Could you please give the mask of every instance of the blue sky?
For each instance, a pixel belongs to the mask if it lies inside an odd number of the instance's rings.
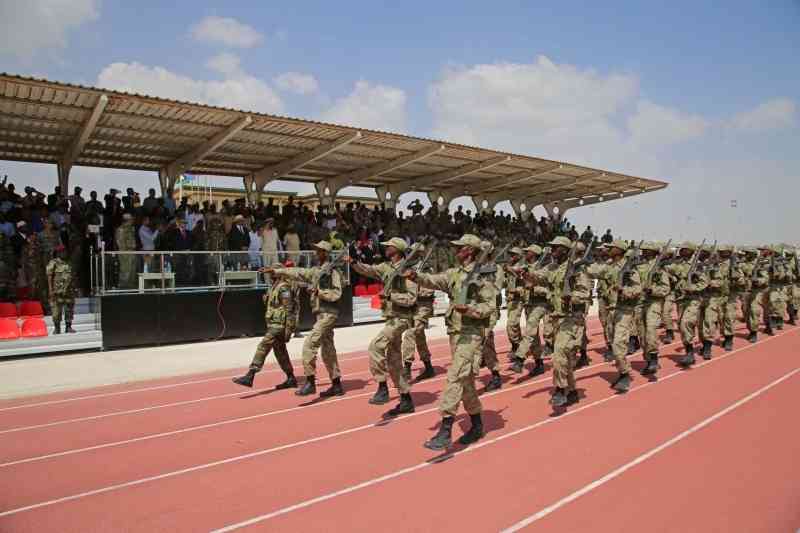
[[[748,2],[524,2],[269,2],[121,2],[32,0],[25,2],[0,2],[0,70],[189,99],[434,137],[664,179],[672,186],[659,194],[569,213],[580,224],[611,225],[632,236],[699,238],[713,234],[723,240],[800,240],[793,229],[795,200],[800,192],[798,106],[800,99],[800,4],[796,1]],[[72,177],[89,185],[134,179],[129,174],[110,175],[76,169]],[[55,180],[46,168],[0,164],[19,179]],[[736,198],[740,207],[732,214],[729,200]]]

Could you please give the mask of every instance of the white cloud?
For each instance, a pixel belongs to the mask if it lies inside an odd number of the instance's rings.
[[[206,66],[210,69],[226,76],[234,76],[241,75],[242,71],[240,63],[241,63],[239,56],[234,54],[225,52],[212,57],[207,61]]]
[[[10,55],[22,59],[30,59],[40,50],[65,48],[67,43],[67,33],[98,18],[99,14],[98,0],[29,0],[23,1],[5,0],[0,2],[0,55]]]
[[[360,80],[356,83],[353,91],[347,96],[336,100],[332,106],[322,114],[321,120],[328,122],[352,125],[369,129],[385,130],[395,132],[404,132],[406,128],[406,106],[407,100],[405,92],[401,89]]]
[[[251,48],[262,43],[265,37],[253,27],[242,23],[233,18],[212,16],[208,16],[191,28],[191,34],[194,39],[199,41],[218,44],[222,44],[226,46],[240,48]]]
[[[632,142],[637,146],[644,146],[661,147],[698,138],[705,133],[709,125],[708,121],[699,116],[691,115],[644,100],[640,100],[637,104],[635,114],[630,117],[627,122]]]
[[[797,107],[794,101],[786,98],[780,98],[767,101],[759,105],[753,109],[736,114],[729,122],[730,127],[736,130],[748,132],[761,132],[778,129],[788,128],[794,126],[796,122],[796,113]]]
[[[267,113],[279,113],[283,111],[283,102],[270,85],[264,81],[241,71],[236,56],[216,57],[209,61],[209,66],[225,75],[223,80],[200,80],[181,75],[158,66],[150,67],[136,62],[130,63],[113,63],[102,70],[98,77],[97,84],[101,87],[158,96],[166,98]]]
[[[275,85],[280,89],[302,95],[307,95],[316,93],[320,88],[316,79],[313,75],[294,72],[287,72],[277,76],[274,80]]]

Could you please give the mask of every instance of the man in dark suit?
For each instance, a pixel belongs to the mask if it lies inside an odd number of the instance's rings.
[[[236,215],[233,222],[233,225],[228,235],[228,247],[229,251],[242,252],[241,254],[236,254],[231,257],[234,264],[244,265],[248,265],[248,250],[250,243],[249,231],[246,224],[244,215]]]
[[[191,236],[186,227],[185,219],[178,218],[170,226],[165,236],[164,247],[170,251],[190,251],[192,246]],[[176,286],[187,285],[191,278],[191,265],[192,263],[190,254],[175,254],[171,257],[171,261],[175,275]]]

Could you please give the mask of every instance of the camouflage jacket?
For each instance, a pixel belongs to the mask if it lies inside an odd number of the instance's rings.
[[[708,276],[709,284],[706,293],[710,296],[728,296],[730,292],[730,270],[727,261],[723,263],[710,263],[707,268],[706,272]]]
[[[656,259],[655,258],[644,262],[637,266],[643,286],[643,299],[662,299],[667,297],[672,290],[671,277],[662,268],[657,271],[653,271],[656,264]],[[646,286],[648,277],[649,275],[649,287]],[[649,288],[649,291],[644,290]]]
[[[415,313],[418,294],[417,284],[398,275],[394,279],[393,285],[390,289],[388,300],[384,299],[380,302],[382,314],[385,319],[398,317],[411,319]],[[352,268],[360,274],[379,280],[385,285],[389,282],[397,267],[388,261],[375,265],[368,265],[356,262],[351,264]]]
[[[495,306],[495,294],[490,284],[484,281],[478,285],[476,290],[471,290],[468,296],[468,308],[463,314],[455,310],[454,301],[461,291],[462,284],[468,275],[475,267],[474,263],[469,265],[452,268],[438,274],[417,274],[417,281],[418,285],[445,292],[449,295],[450,305],[446,313],[445,318],[448,334],[454,334],[458,333],[484,335],[486,329],[489,325],[489,318]]]
[[[691,266],[689,261],[684,260],[680,260],[665,267],[666,272],[676,279],[676,295],[678,299],[695,299],[701,297],[709,283],[707,274],[698,269],[695,273],[695,279],[689,279],[689,273]]]
[[[73,285],[73,278],[71,264],[59,258],[55,258],[49,262],[46,268],[47,277],[51,284],[52,288],[51,295],[56,296],[69,297],[75,295],[75,289]]]
[[[329,275],[321,276],[323,269],[319,266],[308,268],[283,268],[275,270],[276,276],[309,284],[311,288],[311,307],[313,313],[322,313],[339,314],[339,301],[342,295],[342,277],[339,271],[334,268]]]
[[[117,228],[115,237],[117,249],[120,251],[136,251],[136,239],[133,225],[129,223],[126,223]]]
[[[628,307],[635,306],[641,303],[641,299],[643,294],[641,276],[638,268],[631,268],[627,277],[622,283],[621,291],[619,285],[619,276],[626,260],[622,258],[615,262],[595,264],[591,265],[588,270],[587,275],[603,280],[605,289],[604,294],[604,299],[610,310],[619,307]]]
[[[284,339],[288,340],[291,336],[296,326],[296,312],[299,307],[299,302],[292,290],[291,284],[284,280],[277,280],[269,290],[266,296],[266,303],[265,320],[268,330],[283,335]]]
[[[551,315],[555,318],[562,318],[568,316],[584,316],[591,304],[591,280],[584,267],[577,267],[570,281],[572,293],[567,303],[562,296],[566,284],[565,279],[566,275],[567,261],[563,261],[561,264],[553,263],[541,271],[540,275],[550,288],[550,304],[553,310]]]

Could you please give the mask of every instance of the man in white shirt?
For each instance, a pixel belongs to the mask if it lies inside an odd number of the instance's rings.
[[[251,268],[260,268],[264,266],[261,259],[262,240],[259,234],[258,227],[257,227],[249,231],[250,242],[248,248],[249,261]]]
[[[270,218],[265,221],[264,227],[261,233],[261,246],[264,265],[269,266],[279,262],[278,252],[280,251],[281,245],[278,232],[274,227],[274,220]]]

